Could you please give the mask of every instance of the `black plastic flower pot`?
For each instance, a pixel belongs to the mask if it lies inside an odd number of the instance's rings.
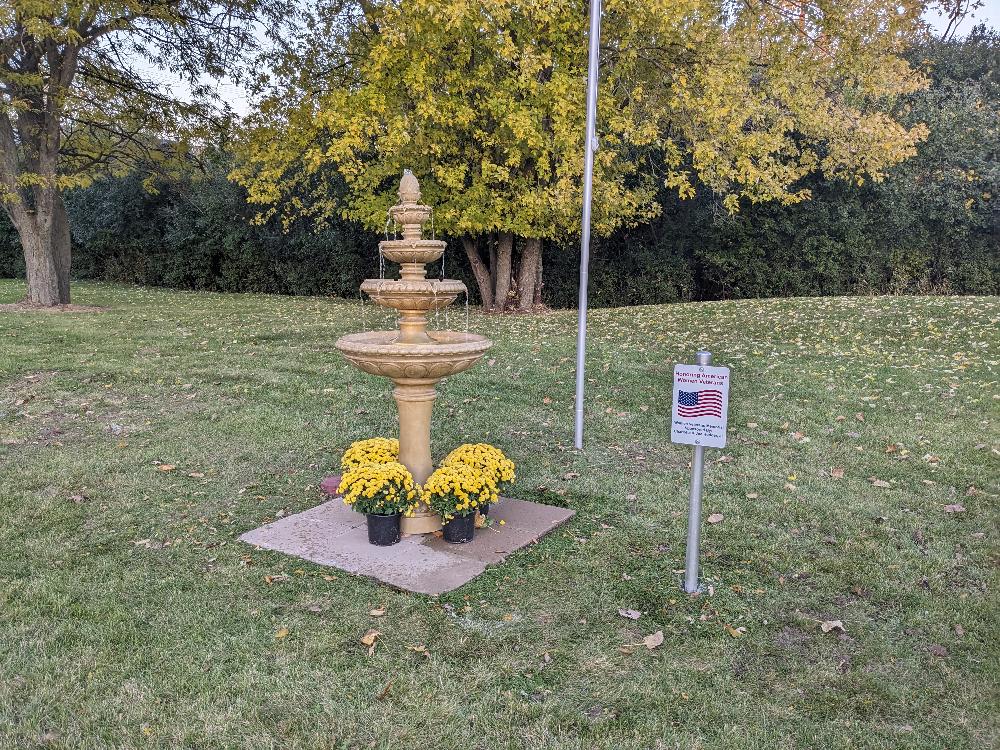
[[[401,515],[397,513],[391,515],[367,514],[368,537],[370,544],[380,546],[390,546],[400,542],[400,523]]]
[[[475,528],[475,514],[471,514],[466,516],[456,516],[443,525],[443,537],[446,542],[454,544],[470,543],[473,539]]]

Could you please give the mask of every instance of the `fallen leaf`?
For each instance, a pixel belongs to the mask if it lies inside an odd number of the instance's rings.
[[[380,617],[386,615],[386,608],[383,604],[383,606],[370,610],[369,615],[375,617]]]
[[[177,466],[170,464],[161,464],[157,467],[160,472],[170,472],[175,470]]]
[[[623,617],[629,619],[636,620],[641,617],[641,612],[635,610],[629,609],[619,609],[618,614]]]
[[[565,480],[570,480],[579,477],[579,473],[577,472],[566,472],[568,473],[564,474],[562,478]]]
[[[429,658],[430,654],[426,647],[422,644],[417,645],[407,645],[406,647],[407,649],[423,655]]]
[[[873,486],[881,488],[887,488],[891,487],[891,483],[874,477],[869,479],[871,480]]]
[[[746,498],[749,499],[757,499],[759,496],[759,494],[755,492],[750,492],[752,493],[746,493]]]
[[[956,624],[954,627],[955,634],[959,637],[963,637],[965,634],[965,630],[961,624]]]
[[[966,511],[966,507],[959,503],[942,506],[945,513],[961,513]]]
[[[643,644],[650,650],[654,649],[662,644],[664,640],[663,630],[659,630],[654,633],[647,636],[643,640]]]
[[[290,631],[287,627],[281,627],[275,634],[275,639],[281,640],[285,638],[289,635]]]
[[[195,471],[196,472],[190,472],[187,476],[191,478],[204,478],[205,474],[203,472],[199,472]]]
[[[944,646],[937,644],[932,644],[928,647],[928,651],[933,655],[938,657],[943,658],[948,656],[948,651]]]
[[[724,519],[724,515],[720,513],[713,513],[706,519],[708,523],[713,524],[719,523]]]
[[[855,419],[858,421],[863,422],[865,421],[865,417],[863,413],[859,412],[855,414]]]
[[[369,656],[373,655],[375,649],[375,645],[381,633],[375,629],[371,629],[366,632],[366,634],[359,640],[362,645],[367,647],[367,652]]]
[[[382,689],[376,696],[376,700],[384,700],[388,695],[393,684],[394,680],[389,680]]]
[[[829,633],[834,630],[846,633],[846,629],[841,620],[829,620],[827,621],[823,621],[820,626],[823,633]]]
[[[844,468],[840,467],[833,467],[831,470],[831,477],[838,480],[844,478],[845,473]]]
[[[552,399],[549,397],[544,397],[543,399],[543,403],[546,404],[550,404],[552,403]]]
[[[734,638],[738,638],[743,636],[746,632],[746,628],[742,626],[734,629],[731,625],[725,624],[724,627],[727,633]]]

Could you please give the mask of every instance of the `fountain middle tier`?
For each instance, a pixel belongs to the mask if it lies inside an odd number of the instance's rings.
[[[366,279],[361,286],[361,290],[368,295],[378,305],[392,308],[402,311],[422,311],[439,310],[452,304],[466,289],[465,283],[457,280],[436,280],[421,278],[423,279]]]
[[[431,384],[444,377],[462,372],[473,366],[492,345],[492,341],[481,335],[448,330],[427,332],[429,343],[412,344],[400,341],[401,331],[393,330],[349,334],[342,337],[336,342],[336,347],[353,365],[370,374],[391,378],[398,384],[402,381],[419,381]]]

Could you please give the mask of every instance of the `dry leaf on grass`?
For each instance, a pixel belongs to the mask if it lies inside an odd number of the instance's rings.
[[[659,630],[654,633],[647,636],[643,639],[643,644],[650,650],[654,649],[662,644],[664,640],[663,630]]]
[[[746,628],[742,626],[735,628],[728,624],[725,624],[724,627],[727,633],[734,638],[738,638],[743,636],[746,632]]]
[[[891,487],[890,483],[884,480],[874,477],[870,477],[869,480],[874,487],[885,488]]]
[[[831,470],[831,477],[838,480],[844,478],[845,473],[844,468],[840,467],[833,467]]]
[[[835,630],[846,633],[846,629],[841,620],[829,620],[821,622],[820,626],[823,633],[828,633]]]
[[[944,512],[949,513],[961,513],[966,511],[966,509],[960,502],[955,504],[950,504],[943,507]]]
[[[636,620],[641,617],[641,613],[638,611],[630,609],[619,609],[618,614],[623,617],[629,619]]]
[[[375,629],[369,629],[366,633],[360,640],[360,643],[367,648],[367,652],[369,656],[373,655],[376,643],[381,633]]]
[[[275,634],[275,639],[280,640],[286,638],[290,632],[288,628],[282,626]]]
[[[387,610],[385,606],[383,606],[373,609],[369,611],[370,616],[376,617],[380,617],[385,615]]]
[[[170,464],[161,464],[157,467],[160,472],[170,472],[175,470],[177,466]]]
[[[706,519],[708,523],[713,524],[719,523],[724,519],[724,515],[720,513],[713,513]]]

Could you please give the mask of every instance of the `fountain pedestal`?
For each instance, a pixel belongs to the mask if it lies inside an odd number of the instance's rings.
[[[436,383],[444,377],[462,372],[475,364],[493,344],[488,338],[467,332],[427,330],[427,312],[447,307],[468,290],[460,280],[427,280],[425,264],[441,258],[446,243],[422,238],[422,225],[430,217],[431,207],[420,204],[419,184],[411,172],[406,170],[400,183],[398,204],[390,209],[390,215],[402,228],[402,239],[379,242],[380,252],[385,259],[401,264],[400,279],[366,279],[360,288],[376,303],[399,311],[399,329],[392,331],[379,331],[349,334],[340,338],[335,345],[353,365],[368,373],[389,378],[396,384],[393,393],[399,413],[400,462],[408,468],[417,483],[422,484],[433,471],[430,437],[430,428]],[[402,533],[421,534],[441,529],[441,521],[437,515],[422,507],[413,516],[402,519]]]

